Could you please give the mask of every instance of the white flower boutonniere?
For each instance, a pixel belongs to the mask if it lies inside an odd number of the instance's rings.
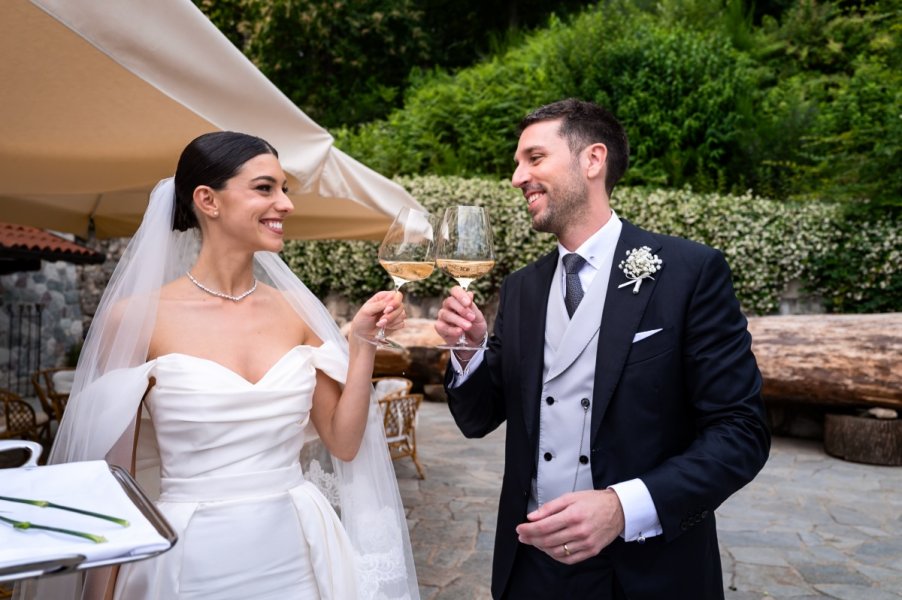
[[[663,262],[658,256],[651,253],[651,249],[647,246],[641,247],[626,251],[627,258],[619,263],[619,267],[630,280],[617,287],[622,288],[629,285],[634,285],[632,292],[638,294],[642,281],[647,278],[654,279],[653,274],[661,270]]]

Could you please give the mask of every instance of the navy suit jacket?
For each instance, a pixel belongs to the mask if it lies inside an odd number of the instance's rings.
[[[648,487],[664,532],[642,544],[617,540],[606,549],[616,576],[629,598],[722,598],[724,594],[713,510],[758,473],[767,459],[770,441],[762,400],[760,374],[751,349],[751,337],[733,290],[730,271],[720,252],[687,240],[650,233],[623,221],[606,297],[599,336],[594,383],[590,452],[594,488],[599,489],[637,477]],[[531,480],[536,471],[539,410],[547,304],[558,257],[557,250],[507,277],[501,287],[499,308],[484,361],[462,386],[447,389],[451,413],[466,437],[482,437],[506,421],[506,451],[493,561],[492,592],[497,599],[505,591],[518,544],[515,527],[525,520]],[[628,250],[647,246],[663,260],[662,270],[643,282],[634,296],[632,286],[617,287],[627,279],[618,266]],[[663,331],[633,344],[635,333],[659,328]]]

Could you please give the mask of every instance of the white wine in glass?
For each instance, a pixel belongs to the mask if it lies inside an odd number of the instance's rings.
[[[495,264],[492,234],[488,213],[483,207],[471,206],[457,206],[447,208],[439,228],[439,234],[436,243],[436,266],[456,280],[465,291],[474,280],[490,272]],[[439,347],[460,350],[472,350],[485,348],[484,344],[472,345],[463,332],[455,345],[440,345]]]
[[[392,278],[396,290],[400,290],[404,284],[427,278],[435,269],[434,240],[434,218],[429,213],[404,207],[399,212],[386,234],[378,250],[378,259],[380,264]],[[401,349],[401,345],[386,337],[385,328],[381,327],[374,336],[357,335],[363,340],[382,348]]]

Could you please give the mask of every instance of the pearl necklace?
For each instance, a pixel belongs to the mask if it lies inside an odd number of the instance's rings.
[[[252,287],[246,291],[236,296],[230,295],[223,292],[216,291],[206,287],[191,275],[190,271],[186,271],[186,275],[193,284],[203,291],[211,295],[233,301],[233,302],[237,302],[252,294],[257,288],[257,281],[255,277]]]

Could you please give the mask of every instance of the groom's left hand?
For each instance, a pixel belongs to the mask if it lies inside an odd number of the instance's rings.
[[[573,492],[566,494],[547,503],[527,516],[528,522],[517,526],[520,543],[533,545],[561,563],[573,564],[596,555],[624,531],[624,514],[617,494],[611,489]]]

